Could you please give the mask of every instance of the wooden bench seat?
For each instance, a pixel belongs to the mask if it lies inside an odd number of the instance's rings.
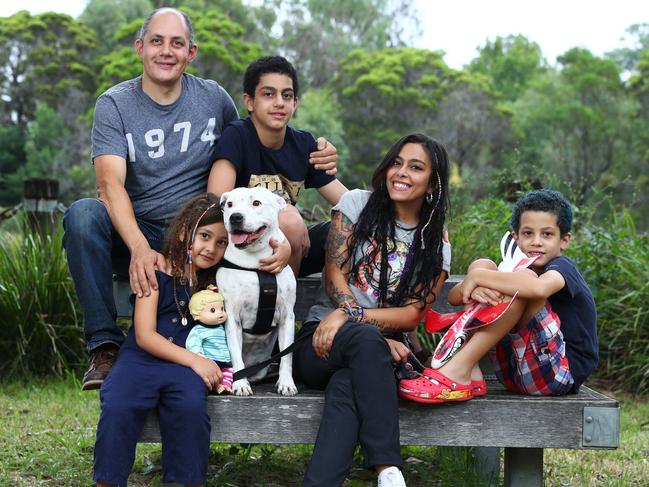
[[[400,399],[400,430],[402,445],[478,447],[479,470],[489,479],[496,479],[500,466],[500,448],[505,449],[504,474],[506,486],[543,486],[543,448],[589,449],[598,448],[617,448],[619,444],[619,405],[617,401],[583,385],[579,394],[560,397],[535,397],[510,393],[488,375],[488,395],[458,404],[423,405]],[[298,383],[299,395],[287,397],[276,394],[271,383],[253,384],[254,395],[249,397],[209,396],[208,406],[212,427],[212,442],[224,443],[310,444],[315,441],[324,402],[323,392],[308,390]],[[299,279],[295,318],[301,321],[314,300],[319,282],[318,278]],[[142,442],[160,442],[156,413],[152,411],[141,437]],[[120,315],[129,316],[128,283],[116,283],[115,290]],[[442,312],[451,310],[445,301],[448,291],[462,276],[452,276],[447,282],[435,308]]]

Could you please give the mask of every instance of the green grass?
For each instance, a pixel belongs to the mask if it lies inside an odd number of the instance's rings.
[[[98,392],[81,392],[78,380],[70,375],[63,379],[14,381],[0,384],[0,485],[22,486],[91,486],[93,445],[98,412]],[[622,436],[620,449],[611,451],[587,451],[547,450],[545,460],[546,486],[584,485],[593,486],[644,486],[649,476],[649,406],[646,401],[623,398],[622,403]],[[212,445],[207,486],[274,487],[298,486],[311,453],[311,446],[233,445]],[[467,449],[406,447],[401,450],[406,463],[405,473],[409,487],[479,485],[472,467],[472,451]],[[161,485],[160,445],[139,444],[135,467],[128,484],[137,487]],[[367,487],[376,485],[375,475],[361,468],[361,456],[356,455],[347,487]]]

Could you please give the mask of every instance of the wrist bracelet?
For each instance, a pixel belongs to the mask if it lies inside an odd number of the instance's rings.
[[[361,323],[366,321],[366,314],[365,309],[355,304],[346,301],[341,304],[340,308],[344,310],[347,314],[351,322]]]

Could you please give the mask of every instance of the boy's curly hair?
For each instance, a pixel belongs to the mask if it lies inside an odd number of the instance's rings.
[[[190,277],[186,273],[186,266],[188,262],[188,253],[192,240],[194,231],[198,227],[223,221],[223,216],[219,203],[219,198],[211,193],[205,193],[189,199],[182,206],[168,227],[162,249],[162,253],[170,265],[171,269],[171,275],[184,280]],[[201,270],[192,265],[192,281],[196,283],[193,290],[204,289],[210,284],[215,284],[215,268]]]
[[[556,217],[561,236],[563,236],[572,230],[573,214],[570,204],[561,192],[544,188],[529,192],[523,196],[515,203],[510,220],[510,227],[515,232],[519,232],[521,215],[527,211],[539,211],[554,214]]]

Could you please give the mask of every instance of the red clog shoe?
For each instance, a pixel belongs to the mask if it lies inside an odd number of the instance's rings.
[[[427,375],[421,375],[415,379],[404,379],[399,382],[398,392],[400,396],[413,401],[423,403],[432,403],[457,402],[469,400],[474,397],[473,390],[473,384],[461,384],[453,381],[437,370],[430,369],[426,369]]]

